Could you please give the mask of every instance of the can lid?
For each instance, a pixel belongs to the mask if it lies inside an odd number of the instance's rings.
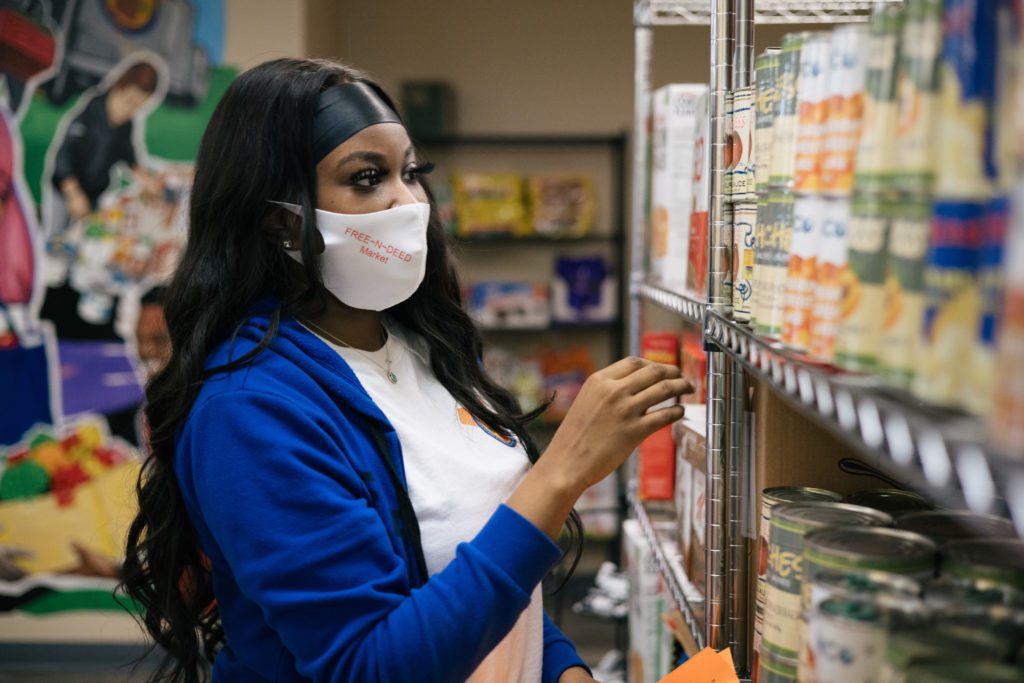
[[[933,506],[922,496],[914,492],[898,489],[883,489],[862,490],[851,494],[846,497],[846,502],[883,511],[896,517],[910,512],[931,510]]]
[[[1016,538],[1016,531],[1012,522],[1006,518],[963,511],[927,511],[908,514],[900,517],[896,524],[897,528],[922,534],[931,538],[939,543],[980,538],[997,538],[1012,539]]]
[[[968,578],[986,579],[1024,589],[1024,541],[1004,539],[980,539],[949,542],[944,548],[942,555],[942,570],[949,575]]]
[[[888,526],[892,524],[892,518],[883,512],[864,507],[835,502],[823,502],[792,503],[779,505],[773,509],[772,525],[788,530],[803,533],[816,529],[835,526]]]
[[[836,492],[820,488],[796,486],[780,486],[765,488],[762,493],[762,502],[769,502],[773,505],[787,503],[793,503],[817,501],[838,502],[842,500],[842,496]]]
[[[855,527],[844,526],[827,528],[808,533],[804,540],[804,552],[805,562],[831,569],[859,569],[864,568],[879,569],[903,573],[914,573],[934,570],[937,549],[934,542],[922,535],[894,529]]]

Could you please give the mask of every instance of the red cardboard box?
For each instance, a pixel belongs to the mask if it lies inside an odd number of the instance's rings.
[[[674,495],[675,473],[675,444],[670,425],[653,434],[642,442],[639,449],[639,494],[642,500],[672,500]],[[657,362],[675,365],[679,365],[679,335],[675,332],[644,332],[641,342],[641,355],[646,359]]]

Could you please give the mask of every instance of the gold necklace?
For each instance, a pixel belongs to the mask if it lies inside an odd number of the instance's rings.
[[[389,346],[390,337],[385,326],[381,325],[384,341],[383,345],[385,352],[385,365],[382,365],[371,356],[363,351],[347,343],[333,335],[312,321],[304,318],[299,318],[299,322],[313,328],[334,343],[338,345],[352,350],[358,353],[382,370],[390,383],[394,384],[398,384],[398,378],[391,368],[392,362]]]

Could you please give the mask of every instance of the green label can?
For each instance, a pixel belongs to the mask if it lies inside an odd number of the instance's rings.
[[[913,377],[925,308],[924,274],[931,227],[931,203],[923,199],[903,198],[893,212],[889,235],[886,263],[885,302],[883,310],[879,358],[880,374],[890,383],[903,388],[908,388]]]
[[[765,336],[776,337],[782,332],[785,285],[793,233],[794,199],[792,193],[777,191],[770,194],[768,212],[770,221],[764,225],[758,224],[758,238],[755,243],[756,250],[755,259],[759,291],[757,297],[757,331]]]
[[[894,203],[877,196],[857,196],[853,200],[848,232],[848,268],[844,285],[836,340],[835,359],[840,366],[860,372],[873,371],[876,367],[881,338],[882,318],[878,313],[884,308],[885,294],[885,270],[891,218],[895,207]]]
[[[855,191],[881,192],[889,189],[893,171],[893,147],[898,117],[898,105],[896,95],[895,76],[899,50],[899,43],[904,17],[904,8],[903,4],[877,3],[871,17],[870,26],[863,123],[858,148],[854,184]]]
[[[781,505],[773,510],[769,543],[768,563],[762,650],[796,659],[800,649],[800,621],[802,606],[804,567],[804,536],[813,530],[836,525],[892,525],[892,518],[879,511],[841,503],[819,502]]]
[[[993,515],[986,515],[963,511],[929,511],[909,514],[901,517],[895,522],[897,528],[927,536],[940,545],[951,541],[970,540],[983,538],[996,539],[1015,539],[1017,536],[1015,527],[1009,519]]]
[[[1015,539],[981,539],[950,542],[944,547],[942,553],[941,574],[969,580],[977,580],[1010,587],[1017,590],[1024,590],[1024,541]]]
[[[797,679],[797,663],[795,659],[767,651],[760,656],[758,667],[758,683],[795,683]]]
[[[756,85],[755,98],[756,122],[754,160],[754,171],[756,192],[760,195],[768,190],[771,165],[774,121],[778,111],[776,82],[779,76],[780,50],[776,48],[770,48],[757,57],[755,64],[755,79]]]
[[[794,180],[799,112],[798,111],[798,97],[801,51],[806,40],[811,36],[810,32],[789,33],[784,36],[780,58],[779,76],[776,82],[777,112],[774,121],[771,160],[771,170],[769,176],[770,185],[779,189],[792,189]]]

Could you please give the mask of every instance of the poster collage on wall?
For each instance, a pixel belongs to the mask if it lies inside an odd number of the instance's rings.
[[[118,531],[125,522],[119,498],[127,499],[137,477],[146,431],[140,410],[146,378],[168,357],[170,346],[162,311],[163,290],[184,246],[193,163],[205,125],[236,71],[223,64],[224,0],[0,0],[0,378],[0,612],[16,591],[3,589],[3,581],[83,567],[100,555],[111,560],[120,554]]]

